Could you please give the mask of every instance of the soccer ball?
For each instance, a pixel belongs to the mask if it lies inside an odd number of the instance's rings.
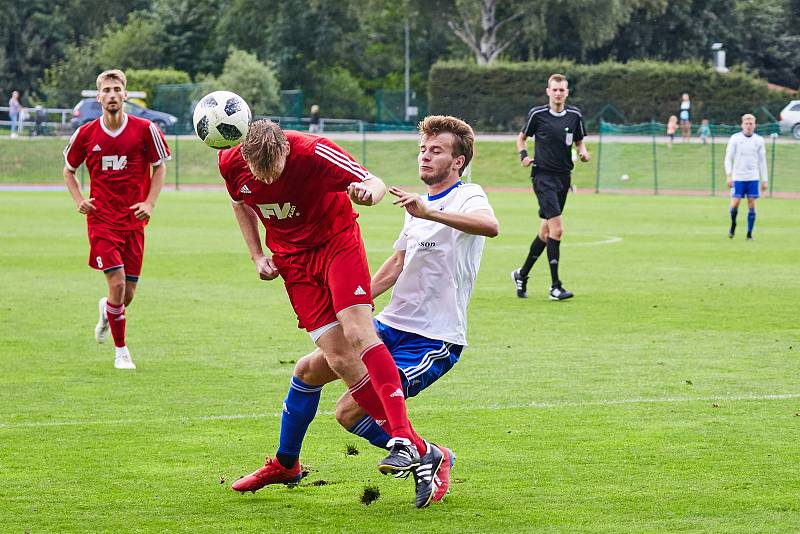
[[[196,134],[208,146],[217,149],[234,147],[242,141],[246,135],[252,115],[248,105],[243,98],[232,92],[226,91],[215,91],[203,97],[196,106],[193,115],[193,123]]]

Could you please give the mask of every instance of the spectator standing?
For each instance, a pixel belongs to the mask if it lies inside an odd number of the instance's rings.
[[[318,134],[322,132],[322,126],[321,122],[319,106],[315,104],[311,106],[309,132],[313,134]]]
[[[17,137],[19,129],[19,120],[22,107],[19,98],[19,92],[14,90],[8,104],[11,123],[11,131],[10,135],[12,138]]]
[[[691,104],[688,93],[683,93],[680,105],[680,111],[679,115],[681,132],[683,141],[686,142],[690,141],[691,135],[691,110],[690,112]]]

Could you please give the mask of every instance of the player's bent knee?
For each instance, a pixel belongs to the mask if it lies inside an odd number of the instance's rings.
[[[364,413],[358,404],[348,395],[344,395],[337,403],[335,412],[335,416],[340,425],[346,429],[350,429],[363,417]]]

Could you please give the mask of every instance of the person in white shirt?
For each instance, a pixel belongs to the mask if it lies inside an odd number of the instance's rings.
[[[397,197],[395,204],[405,209],[405,224],[394,246],[394,252],[371,278],[371,293],[374,298],[393,287],[391,300],[374,321],[376,331],[391,353],[398,367],[404,396],[412,398],[451,369],[466,345],[467,309],[480,264],[485,238],[498,236],[499,225],[485,193],[479,185],[461,182],[461,176],[472,158],[474,141],[473,129],[462,120],[448,116],[428,116],[420,123],[419,174],[427,189],[427,195],[422,196],[390,186],[389,192]],[[277,458],[288,457],[288,461],[296,461],[307,429],[316,414],[323,384],[339,379],[327,364],[323,351],[318,349],[299,360],[295,367],[282,417]],[[391,434],[385,430],[386,421],[374,421],[355,401],[348,390],[336,403],[336,419],[350,432],[364,438],[377,447],[386,448]],[[442,463],[426,471],[423,464],[414,473],[419,498],[420,477],[433,478],[431,495],[427,502],[441,500],[448,491],[450,471],[456,456],[448,449],[436,444],[443,454]],[[262,480],[263,484],[286,483],[279,477]]]
[[[752,233],[756,217],[755,204],[760,195],[760,191],[765,191],[768,183],[765,143],[762,137],[755,133],[756,119],[752,114],[744,114],[741,123],[742,131],[731,136],[727,146],[725,160],[725,168],[727,184],[731,189],[731,195],[730,212],[731,224],[728,235],[730,239],[734,237],[737,224],[738,209],[741,199],[747,197],[748,205],[748,215],[747,240],[753,240]]]

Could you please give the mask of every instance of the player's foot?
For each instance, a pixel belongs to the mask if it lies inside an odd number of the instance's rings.
[[[269,484],[286,484],[297,483],[302,479],[301,468],[299,461],[295,463],[295,465],[288,469],[282,466],[276,458],[267,458],[263,467],[237,480],[231,485],[231,489],[235,491],[244,492],[250,491],[254,492]]]
[[[108,336],[110,328],[106,313],[106,308],[107,298],[103,296],[99,301],[98,305],[99,309],[99,319],[95,329],[95,338],[98,343],[104,343]]]
[[[515,269],[511,274],[512,279],[515,283],[517,295],[520,298],[527,298],[527,285],[528,277],[522,277],[520,273],[520,269]]]
[[[550,288],[549,295],[550,300],[557,301],[568,299],[573,297],[573,293],[563,288],[560,283],[556,285],[554,285]]]
[[[735,224],[732,224],[729,230],[728,235],[728,236],[730,239],[734,238],[735,234],[736,226]]]
[[[752,241],[753,239],[753,238],[751,233],[748,233],[746,239],[748,241]]]
[[[455,454],[450,450],[445,447],[438,446],[441,451],[442,451],[444,458],[438,470],[434,476],[434,484],[436,488],[432,500],[434,502],[438,502],[444,499],[445,496],[449,491],[451,471],[454,466],[456,458]]]
[[[115,347],[115,351],[116,351],[114,367],[118,369],[136,369],[136,367],[132,360],[131,356],[127,347]]]
[[[386,444],[389,448],[389,453],[378,465],[379,471],[384,474],[394,474],[407,472],[420,465],[420,457],[416,448],[409,439],[394,437]]]
[[[420,463],[412,472],[414,476],[416,491],[416,508],[423,508],[429,505],[436,492],[436,486],[434,482],[434,476],[439,470],[444,460],[445,455],[437,446],[426,442],[427,448],[426,454],[421,457]]]

